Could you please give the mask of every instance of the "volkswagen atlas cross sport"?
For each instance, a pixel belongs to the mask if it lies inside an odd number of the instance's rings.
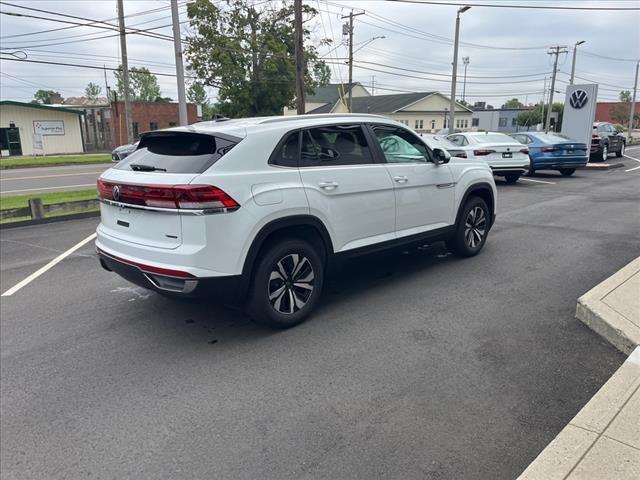
[[[144,134],[136,151],[104,173],[97,181],[102,214],[95,244],[102,266],[134,283],[164,294],[230,298],[241,304],[254,320],[279,329],[299,324],[317,306],[329,266],[342,257],[375,251],[385,248],[443,240],[459,256],[475,256],[483,247],[495,217],[496,189],[491,170],[485,162],[449,162],[450,155],[440,148],[431,149],[413,132],[397,122],[376,115],[330,114],[212,121]]]

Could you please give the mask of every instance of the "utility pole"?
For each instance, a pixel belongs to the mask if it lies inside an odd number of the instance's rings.
[[[578,46],[586,42],[587,41],[579,41],[574,44],[571,73],[570,80],[570,85],[574,85],[575,68],[576,64],[576,60],[577,46]]]
[[[304,68],[305,64],[304,57],[303,36],[302,13],[302,0],[294,0],[294,23],[296,71],[296,106],[298,115],[303,115],[305,111],[304,84]]]
[[[636,98],[638,82],[638,78],[640,65],[640,61],[638,61],[636,65],[635,77],[633,94],[630,112],[629,124],[628,135],[628,140],[631,141],[632,137],[632,133],[634,121],[635,107]]]
[[[179,123],[182,127],[188,125],[188,119],[185,89],[183,57],[180,33],[180,26],[177,0],[171,0],[171,6],[173,34],[176,72],[179,109]]]
[[[352,102],[353,64],[353,32],[354,34],[353,20],[355,16],[361,15],[365,14],[362,12],[354,14],[352,10],[348,16],[343,16],[340,18],[344,19],[349,18],[348,31],[349,41],[348,39],[349,47],[349,58],[348,62],[349,66],[348,81],[349,85],[348,86],[349,89],[348,94],[348,112],[352,114]]]
[[[561,53],[567,53],[568,51],[566,46],[557,46],[551,48],[547,53],[551,55],[555,55],[554,65],[552,75],[550,91],[549,102],[549,106],[544,127],[545,133],[550,127],[551,114],[553,103],[553,99],[555,87],[556,76],[557,72],[558,58]]]
[[[460,14],[463,13],[471,8],[470,6],[459,7],[457,11],[455,27],[455,35],[453,59],[453,68],[451,80],[450,116],[449,123],[449,133],[453,135],[455,126],[454,126],[456,102],[456,86],[457,74],[458,52],[459,34],[460,18]]]
[[[375,75],[372,75],[371,86],[371,95],[374,96],[375,88]]]
[[[469,63],[470,57],[466,56],[467,57],[463,57],[464,70],[464,74],[463,91],[462,100],[465,101],[466,93],[466,88],[467,68]]]
[[[133,136],[132,113],[130,94],[130,87],[128,61],[124,17],[123,0],[117,0],[117,5],[119,28],[122,63],[123,75],[124,101],[125,105],[125,117],[127,137],[127,143],[131,144],[134,141]]]

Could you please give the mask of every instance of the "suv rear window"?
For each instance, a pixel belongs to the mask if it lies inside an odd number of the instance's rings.
[[[151,134],[143,135],[137,149],[124,160],[117,164],[114,168],[124,170],[153,171],[171,173],[202,173],[223,156],[241,140],[234,137],[202,134],[187,132],[162,132]]]

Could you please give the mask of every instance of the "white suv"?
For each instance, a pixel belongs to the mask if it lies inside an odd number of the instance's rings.
[[[430,148],[415,134],[399,123],[374,115],[340,115],[331,114],[213,121],[144,134],[136,151],[102,175],[98,182],[102,219],[97,231],[96,245],[102,266],[137,284],[170,295],[201,295],[239,301],[254,320],[282,329],[300,323],[317,305],[328,267],[339,258],[402,245],[445,240],[450,249],[462,256],[476,255],[482,248],[495,218],[496,189],[490,168],[486,164],[462,161],[449,165],[450,155],[443,150]]]

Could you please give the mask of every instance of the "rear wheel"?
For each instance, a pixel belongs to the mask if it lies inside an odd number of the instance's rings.
[[[505,177],[506,182],[510,184],[516,183],[520,177],[520,175],[518,174],[506,174]]]
[[[619,149],[616,153],[616,157],[618,157],[619,158],[624,156],[625,148],[625,142],[621,142],[621,145]]]
[[[484,200],[478,197],[471,197],[464,205],[459,221],[452,236],[446,243],[449,250],[459,256],[466,257],[473,256],[479,253],[483,247],[490,227],[490,212]]]
[[[566,176],[567,177],[573,175],[573,174],[575,171],[575,169],[569,169],[565,168],[559,170],[562,176]]]
[[[600,156],[600,161],[606,161],[606,160],[608,156],[608,145],[606,144],[604,144],[601,151]]]
[[[292,327],[302,322],[315,307],[319,299],[323,285],[324,267],[320,256],[313,246],[301,239],[290,239],[271,245],[260,255],[252,282],[247,309],[248,314],[257,322],[270,327],[282,329]]]

